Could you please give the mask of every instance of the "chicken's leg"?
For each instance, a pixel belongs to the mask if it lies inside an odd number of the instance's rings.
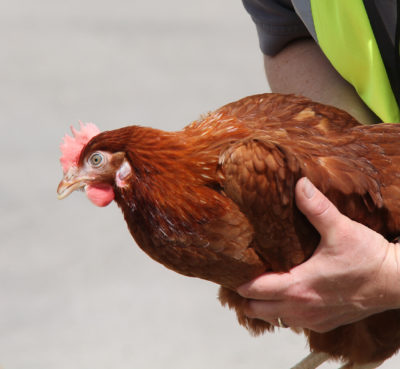
[[[329,355],[325,353],[317,352],[312,352],[306,357],[301,361],[293,367],[290,369],[314,369],[316,368],[324,362],[329,359]]]

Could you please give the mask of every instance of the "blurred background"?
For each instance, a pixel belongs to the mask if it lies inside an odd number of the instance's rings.
[[[138,368],[142,369],[259,368],[287,369],[307,354],[306,341],[288,330],[255,338],[237,324],[234,314],[221,307],[217,299],[217,287],[211,283],[180,276],[155,263],[135,245],[129,234],[122,216],[115,204],[100,209],[92,205],[83,194],[78,193],[61,202],[56,199],[56,189],[62,173],[59,163],[59,143],[71,125],[77,126],[79,120],[95,122],[103,131],[135,123],[170,130],[179,129],[208,111],[247,95],[268,91],[255,29],[240,0],[164,1],[108,0],[3,0],[0,4],[0,163],[0,368],[5,369],[112,369]],[[382,368],[399,368],[400,357],[388,361]],[[337,368],[339,365],[326,364],[323,368]]]

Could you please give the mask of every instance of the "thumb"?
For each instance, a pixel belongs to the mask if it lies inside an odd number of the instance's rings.
[[[337,225],[344,217],[330,201],[314,186],[308,178],[304,177],[297,182],[295,190],[296,198],[296,203],[299,209],[308,219],[317,230],[323,238],[328,237],[337,230]]]

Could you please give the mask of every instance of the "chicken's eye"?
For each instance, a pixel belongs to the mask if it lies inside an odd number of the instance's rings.
[[[90,156],[88,160],[89,164],[93,167],[98,167],[102,165],[104,160],[104,158],[102,154],[97,152]]]

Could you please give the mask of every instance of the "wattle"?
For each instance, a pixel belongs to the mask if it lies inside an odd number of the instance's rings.
[[[102,207],[106,206],[111,202],[113,201],[115,196],[114,193],[113,189],[111,185],[88,185],[86,188],[86,193],[91,202],[97,206]]]

